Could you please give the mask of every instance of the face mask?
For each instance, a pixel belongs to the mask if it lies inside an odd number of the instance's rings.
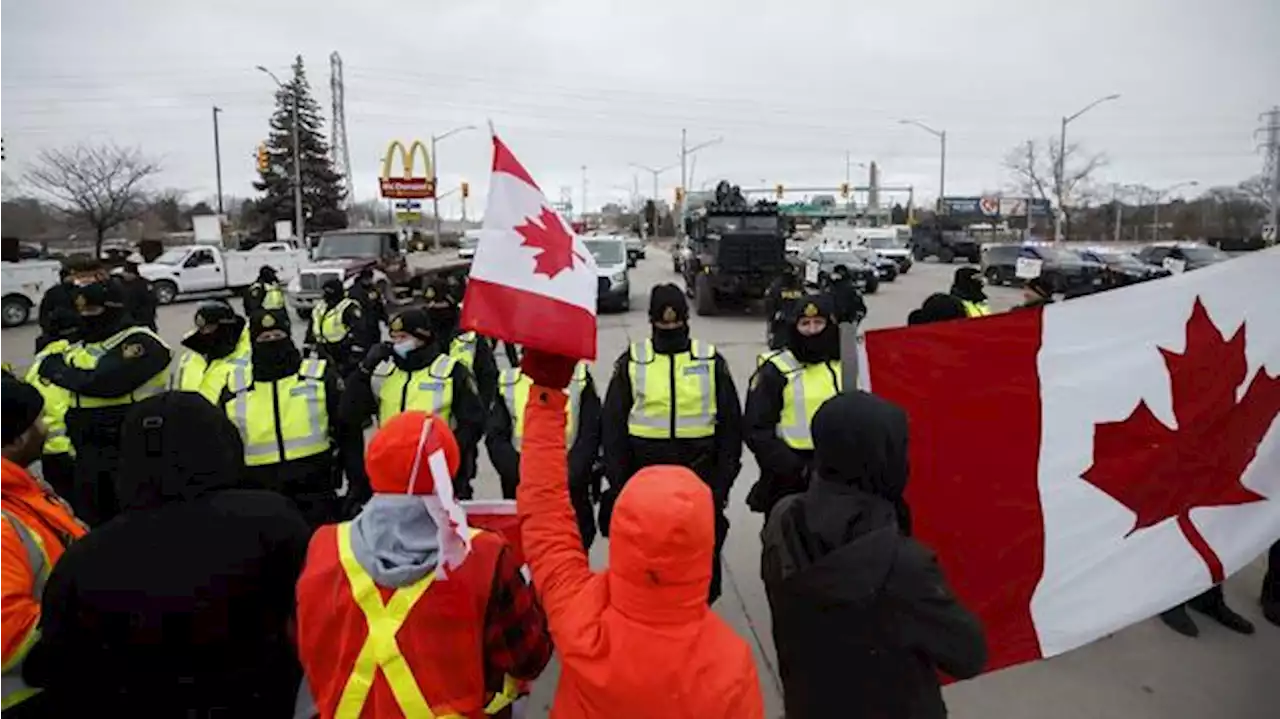
[[[689,329],[686,324],[676,328],[666,329],[654,327],[652,336],[654,348],[656,352],[667,354],[686,351],[689,345]]]
[[[838,328],[833,322],[829,322],[822,332],[809,336],[802,335],[797,329],[793,328],[790,348],[797,359],[803,363],[810,364],[836,360],[840,357],[839,334]]]
[[[458,312],[456,308],[452,307],[433,307],[427,309],[428,319],[434,334],[441,335],[452,329],[457,320]]]
[[[393,344],[392,348],[396,355],[402,358],[406,357],[415,350],[421,347],[422,343],[417,340],[411,339],[407,339]]]

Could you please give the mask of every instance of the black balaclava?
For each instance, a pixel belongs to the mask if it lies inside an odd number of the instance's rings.
[[[432,336],[441,341],[452,336],[456,329],[460,314],[457,300],[453,293],[453,288],[446,279],[435,279],[430,282],[424,290],[425,308],[426,317]]]
[[[885,500],[892,504],[899,527],[904,535],[911,534],[911,516],[904,494],[908,477],[908,426],[906,413],[898,406],[874,395],[858,390],[841,393],[823,403],[814,416],[812,426],[816,467],[821,480],[850,487]]]
[[[795,302],[789,318],[789,328],[788,347],[796,358],[804,364],[813,364],[840,359],[840,345],[839,328],[835,317],[834,302],[830,296],[825,294],[810,295]],[[800,318],[820,316],[828,321],[823,331],[816,335],[806,336],[800,333],[797,326]]]
[[[912,311],[908,318],[908,325],[918,325],[957,319],[964,319],[967,315],[963,306],[954,295],[940,293],[934,293],[927,298],[919,309]]]
[[[250,320],[250,335],[252,343],[252,352],[251,363],[255,381],[274,381],[297,373],[301,365],[301,354],[290,335],[291,327],[287,310],[286,309],[265,310],[255,313]],[[285,336],[279,339],[263,340],[258,339],[265,332],[276,329],[285,331]]]
[[[274,268],[265,265],[259,268],[258,281],[264,283],[278,283],[278,276]]]
[[[322,285],[322,295],[328,307],[332,308],[338,304],[344,297],[344,289],[342,281],[335,279],[328,279]]]
[[[120,282],[112,277],[75,288],[74,303],[83,320],[82,338],[90,343],[103,341],[125,328],[128,317],[124,305]],[[103,308],[101,312],[96,314],[87,314],[85,309]]]
[[[965,267],[955,270],[951,294],[964,300],[972,302],[984,302],[988,299],[983,289],[984,284],[979,270],[971,267]]]
[[[202,304],[196,311],[194,321],[197,329],[189,334],[183,339],[182,344],[210,360],[221,358],[230,354],[236,349],[246,323],[244,319],[235,313],[231,306],[223,301],[210,301]],[[213,331],[207,331],[211,326]]]
[[[130,470],[117,473],[116,488],[122,507],[132,511],[154,509],[171,502],[192,500],[208,492],[232,488],[239,484],[243,463],[243,445],[240,435],[225,413],[196,393],[172,391],[135,403],[124,419],[121,430],[121,462]]]
[[[417,308],[404,311],[393,317],[388,328],[394,332],[407,332],[423,342],[423,344],[402,357],[396,353],[391,354],[391,359],[398,368],[410,372],[426,368],[440,353],[439,344],[431,329],[429,316],[426,310]]]
[[[13,445],[34,426],[41,416],[44,406],[44,399],[40,392],[30,385],[9,375],[3,377],[0,395],[3,411],[0,417],[1,439],[6,447]],[[40,458],[42,444],[37,438],[29,438],[29,442],[20,447],[10,447],[12,461],[24,467],[33,463]]]
[[[690,347],[688,320],[688,305],[684,292],[676,285],[668,283],[654,286],[651,292],[649,307],[649,316],[651,323],[664,322],[680,322],[682,326],[671,329],[658,328],[655,323],[652,329],[652,342],[655,352],[661,354],[676,354],[688,351]]]

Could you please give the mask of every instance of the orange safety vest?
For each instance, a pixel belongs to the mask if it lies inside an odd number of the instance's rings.
[[[493,696],[486,692],[483,654],[485,619],[493,577],[504,541],[496,534],[473,529],[472,550],[461,567],[450,571],[446,580],[437,580],[434,571],[413,584],[395,589],[379,587],[357,561],[351,549],[351,523],[320,527],[310,543],[307,560],[297,586],[297,615],[299,656],[321,719],[356,719],[362,717],[407,717],[480,719],[505,707],[515,695],[514,682],[508,679],[503,693]]]

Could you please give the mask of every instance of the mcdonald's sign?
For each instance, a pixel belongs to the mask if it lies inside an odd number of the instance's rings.
[[[389,145],[383,161],[380,185],[381,197],[388,199],[429,199],[435,196],[435,180],[431,157],[426,146],[419,140],[414,140],[407,149],[401,140],[394,140]],[[401,175],[392,175],[392,165],[398,151],[403,170]],[[423,163],[423,175],[415,176],[414,159],[420,152]]]

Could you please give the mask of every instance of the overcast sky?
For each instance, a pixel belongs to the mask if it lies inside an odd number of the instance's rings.
[[[251,196],[255,145],[265,136],[275,88],[254,66],[262,63],[284,77],[295,54],[303,54],[314,92],[330,120],[329,53],[340,52],[345,68],[347,127],[357,200],[374,195],[380,159],[390,139],[417,139],[490,119],[553,200],[565,186],[579,203],[585,164],[589,205],[627,198],[637,174],[629,162],[659,167],[676,162],[682,127],[694,145],[721,136],[724,142],[699,152],[691,188],[724,176],[742,184],[835,185],[844,179],[846,150],[856,162],[878,161],[887,184],[915,185],[918,199],[937,195],[938,139],[897,121],[908,117],[948,131],[947,195],[978,194],[1008,185],[1002,159],[1019,141],[1056,137],[1060,118],[1111,92],[1123,95],[1071,123],[1068,137],[1110,157],[1102,180],[1163,186],[1194,179],[1203,185],[1232,184],[1261,170],[1257,115],[1280,102],[1280,3],[1275,0],[899,0],[891,2],[593,0],[363,2],[243,0],[6,0],[3,6],[0,104],[6,153],[5,175],[13,178],[40,149],[89,140],[134,145],[164,160],[157,186],[183,189],[192,200],[213,196],[215,185],[210,106],[220,106],[225,193]],[[444,189],[471,180],[476,213],[491,157],[485,131],[461,133],[440,144],[439,168]],[[678,169],[660,177],[661,195],[667,199],[679,181]],[[651,193],[652,176],[639,172],[640,193]]]

